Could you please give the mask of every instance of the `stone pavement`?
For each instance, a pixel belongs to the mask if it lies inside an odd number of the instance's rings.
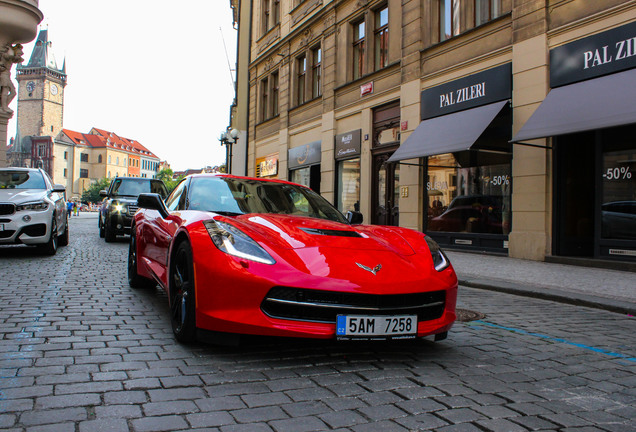
[[[615,270],[545,262],[540,262],[486,254],[461,252],[445,250],[457,273],[460,285],[505,292],[612,311],[636,316],[636,272]]]

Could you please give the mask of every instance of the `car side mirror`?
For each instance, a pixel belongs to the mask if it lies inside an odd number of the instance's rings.
[[[363,216],[361,212],[355,211],[349,211],[345,214],[347,219],[350,224],[362,224],[363,220]]]
[[[54,184],[52,190],[53,192],[60,193],[65,193],[66,191],[66,189],[64,185],[60,184]]]
[[[107,190],[100,190],[99,193],[99,195],[103,197],[107,197],[108,195],[108,194]]]
[[[162,218],[166,219],[169,215],[168,209],[166,207],[160,195],[155,193],[143,193],[138,196],[137,201],[138,206],[142,208],[148,209],[155,210],[159,212]]]

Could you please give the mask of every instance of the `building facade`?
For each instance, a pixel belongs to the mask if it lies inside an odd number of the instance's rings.
[[[37,33],[37,27],[43,18],[43,14],[38,8],[39,4],[38,0],[0,0],[0,167],[8,166],[7,154],[7,126],[14,113],[9,107],[17,92],[12,77],[13,66],[19,64],[24,61],[23,56],[22,45],[33,40]]]
[[[54,156],[51,165],[44,167],[51,175],[54,182],[64,185],[67,189],[67,197],[81,198],[82,193],[94,182],[103,178],[113,178],[119,176],[156,178],[159,166],[160,159],[137,141],[121,137],[114,133],[102,129],[92,128],[90,132],[86,134],[64,129],[51,141],[51,152]]]
[[[486,251],[534,260],[583,258],[619,264],[636,260],[636,142],[630,139],[636,116],[628,100],[632,100],[636,53],[635,41],[636,1],[529,0],[231,0],[239,28],[238,73],[248,74],[248,91],[237,97],[232,121],[241,122],[237,112],[247,117],[246,136],[242,141],[248,175],[288,179],[311,186],[343,211],[361,210],[366,223],[398,225],[426,232],[447,247],[469,251]],[[575,96],[586,90],[593,100]]]

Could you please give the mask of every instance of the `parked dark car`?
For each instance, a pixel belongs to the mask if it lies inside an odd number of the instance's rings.
[[[498,196],[482,195],[468,195],[455,197],[444,212],[437,216],[429,218],[427,231],[482,233],[503,234],[502,217],[502,197]]]
[[[104,190],[100,191],[100,195],[105,197],[100,208],[98,221],[99,227],[99,235],[107,242],[111,242],[115,240],[116,236],[130,234],[130,230],[132,218],[137,210],[137,197],[142,193],[154,193],[158,194],[163,198],[167,198],[167,190],[165,185],[161,180],[155,179],[131,177],[116,177],[111,183],[108,190]]]

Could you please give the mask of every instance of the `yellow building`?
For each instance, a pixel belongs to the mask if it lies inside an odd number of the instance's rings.
[[[446,247],[469,251],[487,251],[519,258],[573,262],[581,258],[616,266],[636,260],[636,145],[625,138],[635,133],[636,116],[628,101],[633,100],[636,65],[636,1],[610,0],[601,2],[533,0],[231,0],[239,30],[237,99],[232,111],[232,125],[245,133],[237,144],[245,160],[233,160],[232,167],[245,165],[247,175],[270,175],[307,184],[333,202],[342,211],[360,209],[367,223],[400,225],[428,233]]]

